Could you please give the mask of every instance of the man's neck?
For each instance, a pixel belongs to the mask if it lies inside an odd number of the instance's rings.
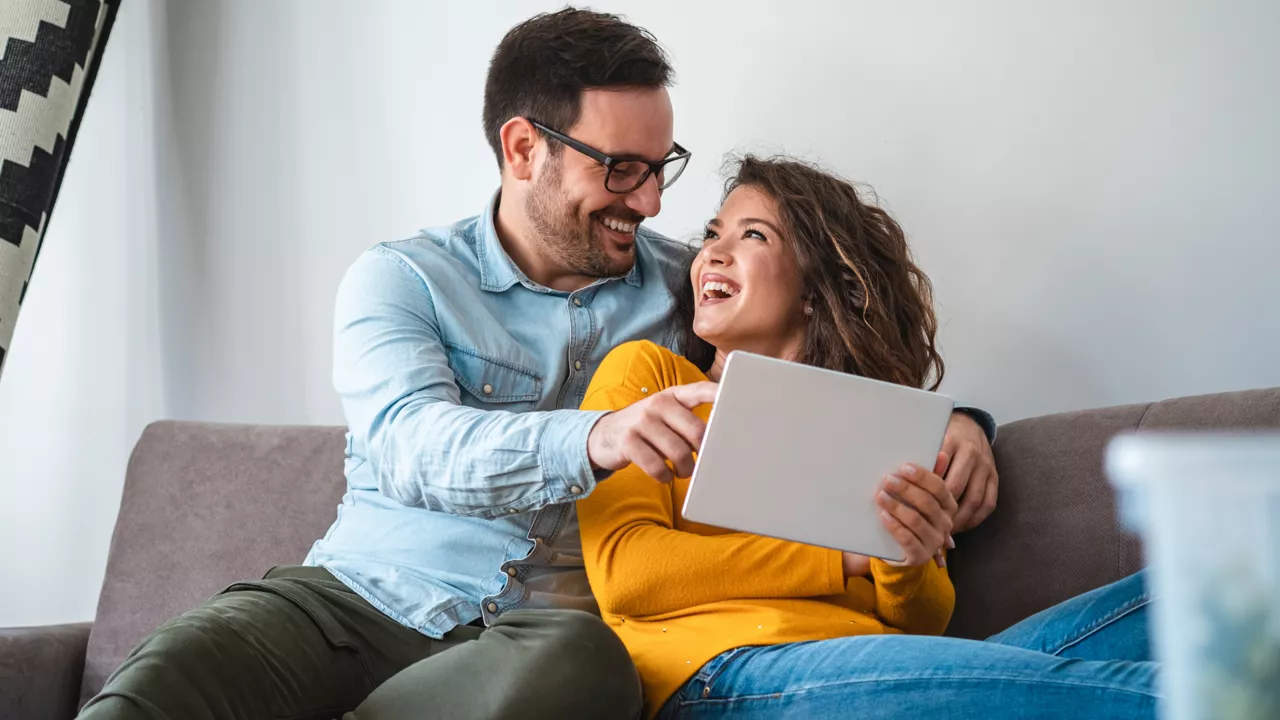
[[[546,253],[535,240],[536,232],[515,202],[505,202],[500,196],[494,221],[499,240],[510,259],[529,280],[544,287],[563,292],[573,292],[594,283],[596,278],[566,269]]]

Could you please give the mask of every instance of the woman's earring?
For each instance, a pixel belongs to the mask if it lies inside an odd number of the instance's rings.
[[[812,305],[806,303],[804,307],[803,311],[806,316],[812,316],[814,311]]]

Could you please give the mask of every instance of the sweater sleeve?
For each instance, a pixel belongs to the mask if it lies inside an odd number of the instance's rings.
[[[822,596],[845,591],[841,552],[744,533],[733,533],[709,536],[675,530],[676,485],[658,483],[632,464],[597,485],[591,495],[577,504],[586,573],[603,612],[631,616],[657,615],[722,600]],[[608,411],[621,409],[676,382],[674,355],[648,342],[618,347],[600,366],[582,408]]]
[[[876,597],[876,614],[885,624],[909,634],[940,635],[945,631],[954,609],[955,597],[953,586],[946,571],[931,560],[921,566],[903,567],[893,565],[872,557],[870,564]]]

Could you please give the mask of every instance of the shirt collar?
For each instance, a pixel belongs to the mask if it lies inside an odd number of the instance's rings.
[[[481,289],[490,292],[500,292],[504,291],[520,280],[523,275],[514,264],[503,247],[497,233],[495,220],[500,194],[500,190],[493,194],[480,218],[480,236],[476,249],[480,269]],[[532,283],[525,278],[526,283]]]
[[[481,289],[490,292],[503,292],[518,282],[532,290],[540,292],[555,292],[530,280],[513,262],[502,245],[496,229],[495,219],[501,191],[497,190],[490,199],[480,219],[481,236],[476,246],[477,257],[479,262]],[[637,228],[636,260],[630,272],[621,279],[633,287],[643,287],[643,274],[641,268],[641,229]],[[613,281],[619,278],[601,278],[593,286]]]

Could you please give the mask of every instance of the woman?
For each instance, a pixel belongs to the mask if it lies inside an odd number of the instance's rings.
[[[939,637],[949,621],[955,599],[943,558],[956,505],[940,478],[946,458],[935,468],[905,467],[886,480],[877,500],[882,520],[908,557],[901,564],[691,523],[679,514],[689,482],[657,483],[633,464],[601,484],[577,506],[587,572],[605,619],[624,640],[642,676],[648,714],[665,718],[736,717],[1154,717],[1156,665],[1149,660],[1142,578],[1135,576],[1054,607],[985,642]],[[709,224],[681,297],[686,358],[649,343],[624,344],[608,356],[592,381],[583,408],[614,411],[671,386],[718,379],[728,352],[750,351],[916,387],[936,388],[943,375],[929,280],[913,262],[901,229],[883,210],[863,202],[853,185],[794,160],[747,157],[739,163],[719,213]],[[710,407],[697,409],[705,422]]]

